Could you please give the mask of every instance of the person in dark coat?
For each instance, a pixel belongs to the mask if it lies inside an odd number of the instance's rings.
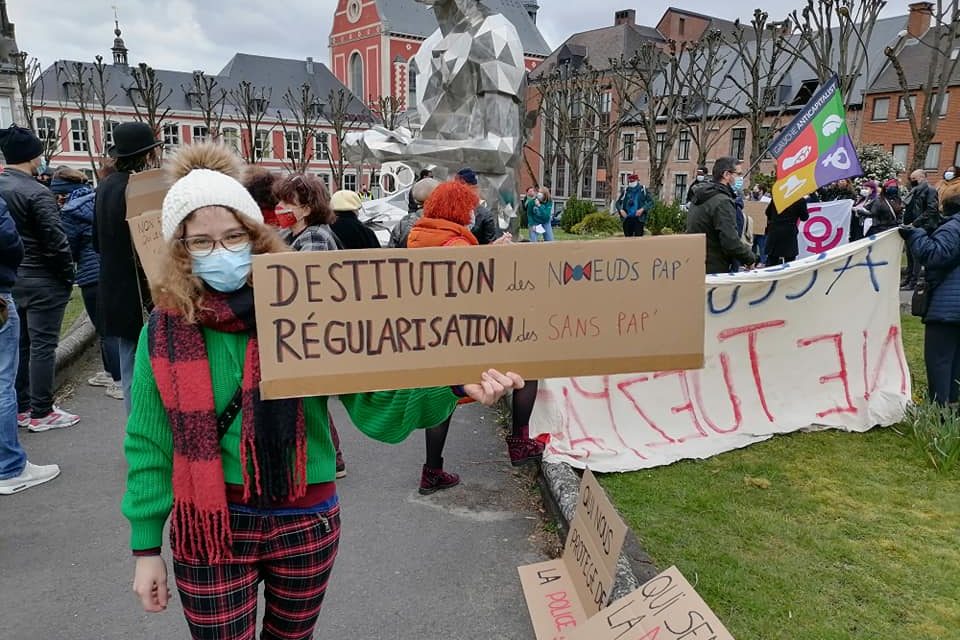
[[[774,202],[769,203],[765,212],[767,219],[766,242],[767,265],[774,265],[785,264],[796,260],[799,252],[798,243],[798,223],[809,219],[806,199],[802,199],[787,207],[783,213],[778,212]]]
[[[960,399],[960,312],[960,195],[950,197],[942,203],[945,222],[931,232],[921,228],[901,227],[901,233],[915,259],[926,271],[926,277],[931,291],[928,310],[923,319],[925,330],[924,355],[930,398],[939,405],[956,404]]]
[[[414,184],[410,192],[416,207],[397,223],[392,230],[388,244],[388,248],[406,248],[410,231],[423,215],[423,206],[427,199],[440,182],[431,177],[427,177]]]
[[[474,221],[470,229],[480,245],[492,244],[500,237],[501,233],[496,218],[493,213],[482,199],[474,211]],[[478,176],[471,168],[463,168],[457,174],[458,179],[475,189],[479,196]]]
[[[56,465],[37,465],[28,461],[26,453],[19,441],[18,426],[18,407],[16,382],[19,354],[20,320],[11,294],[17,279],[17,272],[24,255],[24,247],[15,222],[11,216],[4,200],[0,197],[0,495],[10,495],[52,480],[60,474],[60,468]]]
[[[55,173],[50,189],[57,195],[65,194],[67,198],[61,209],[63,224],[77,268],[76,284],[80,287],[85,309],[100,339],[100,352],[103,369],[87,381],[92,386],[105,387],[107,396],[117,399],[123,399],[118,348],[115,338],[104,338],[98,311],[100,258],[93,247],[93,231],[95,200],[96,196],[95,190],[85,182],[85,176],[78,171],[67,168],[59,168]]]
[[[704,234],[706,238],[706,270],[707,274],[729,273],[735,262],[747,267],[756,264],[757,258],[752,249],[743,243],[737,231],[737,218],[735,200],[735,190],[742,190],[743,176],[741,162],[734,157],[722,157],[715,162],[711,181],[696,190],[687,217],[686,234]]]
[[[375,232],[358,219],[358,212],[362,207],[362,200],[356,192],[348,190],[341,190],[334,193],[330,201],[330,206],[336,216],[336,220],[331,224],[331,228],[336,236],[341,242],[344,249],[357,249],[380,248],[380,244]]]
[[[96,192],[94,222],[94,248],[101,258],[99,286],[110,293],[99,301],[98,309],[101,328],[105,336],[115,338],[118,346],[124,400],[128,416],[130,411],[130,390],[134,369],[134,358],[145,315],[153,308],[148,282],[142,266],[136,255],[126,217],[126,188],[131,175],[146,169],[154,162],[156,150],[163,143],[156,140],[148,124],[137,122],[118,124],[114,129],[114,145],[107,152],[115,161],[116,172],[101,181]]]
[[[65,310],[71,295],[75,275],[73,258],[63,229],[54,193],[34,179],[42,161],[43,145],[32,131],[14,125],[0,131],[0,147],[8,164],[0,175],[0,195],[6,202],[24,246],[24,253],[13,294],[20,322],[19,365],[17,376],[18,424],[35,432],[71,427],[79,423],[81,418],[54,406],[55,357]]]
[[[932,220],[937,220],[940,213],[938,193],[927,181],[926,173],[922,170],[915,170],[910,176],[911,192],[906,196],[903,214],[903,224],[921,227],[925,226]],[[919,272],[919,266],[914,259],[911,253],[907,251],[908,264],[906,273],[901,281],[901,288],[911,290],[915,288],[916,283]]]
[[[901,220],[904,207],[900,195],[899,184],[896,179],[889,179],[884,182],[880,196],[870,206],[866,213],[861,216],[872,221],[869,227],[865,226],[864,233],[869,235],[878,234],[897,227]]]

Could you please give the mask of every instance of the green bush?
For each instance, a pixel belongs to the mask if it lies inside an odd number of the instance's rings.
[[[579,235],[612,235],[620,231],[621,225],[619,218],[604,212],[597,211],[586,215],[583,220],[572,227],[572,233]]]
[[[686,226],[686,214],[681,208],[679,203],[674,203],[668,204],[658,201],[649,213],[647,218],[646,229],[653,235],[668,235],[676,233],[682,233]]]
[[[560,219],[560,225],[563,230],[569,233],[573,233],[573,227],[582,221],[588,215],[596,211],[595,205],[591,202],[574,198],[570,198],[566,203]]]

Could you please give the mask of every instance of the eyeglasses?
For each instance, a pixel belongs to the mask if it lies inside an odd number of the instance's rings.
[[[233,252],[238,252],[243,250],[249,246],[251,240],[249,232],[245,230],[238,229],[230,232],[220,239],[216,240],[208,236],[193,236],[181,238],[181,241],[189,253],[194,257],[205,257],[212,254],[218,244],[228,251]]]

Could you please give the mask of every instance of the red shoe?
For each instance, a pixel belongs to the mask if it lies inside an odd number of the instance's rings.
[[[543,443],[533,439],[514,436],[507,436],[506,441],[512,466],[521,466],[530,462],[539,462],[542,458],[545,447]]]
[[[428,495],[440,490],[444,490],[455,486],[460,483],[460,478],[457,474],[446,472],[442,468],[430,468],[424,465],[422,471],[419,492],[422,495]]]

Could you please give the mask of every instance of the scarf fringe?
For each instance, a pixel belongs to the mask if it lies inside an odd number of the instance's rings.
[[[228,510],[202,510],[195,504],[188,501],[175,499],[171,517],[171,524],[174,556],[179,559],[199,560],[211,564],[215,564],[232,558],[232,536]]]

